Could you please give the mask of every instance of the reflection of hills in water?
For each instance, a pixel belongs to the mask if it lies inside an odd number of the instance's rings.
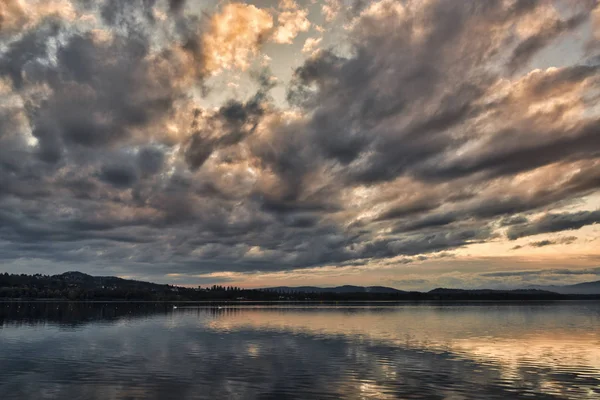
[[[114,322],[125,319],[137,319],[168,314],[175,312],[181,315],[185,313],[206,316],[231,316],[245,313],[249,311],[258,309],[266,311],[287,310],[292,310],[309,312],[317,307],[322,310],[329,308],[333,310],[340,310],[339,305],[323,303],[310,305],[299,305],[302,303],[274,303],[248,302],[244,305],[218,302],[118,302],[75,302],[53,301],[44,302],[40,301],[9,301],[0,303],[0,328],[4,325],[23,325],[52,324],[70,326],[83,326],[91,323],[106,322]],[[347,302],[342,308],[348,309],[357,308],[385,307],[390,308],[395,303],[380,303],[376,306],[369,303],[357,303]]]
[[[164,314],[172,310],[172,305],[165,303],[117,303],[109,302],[105,303],[83,302],[0,302],[0,328],[4,325],[19,325],[52,324],[70,326],[77,326],[100,322],[110,322],[128,318],[143,318],[158,314]]]
[[[91,323],[106,322],[114,322],[126,319],[137,319],[174,313],[173,312],[203,315],[219,316],[239,314],[252,309],[274,310],[279,309],[313,309],[317,306],[322,308],[328,305],[300,306],[296,304],[271,303],[249,302],[242,306],[238,304],[218,302],[121,302],[101,302],[29,301],[0,301],[0,328],[4,325],[22,325],[53,324],[67,326],[83,326]],[[348,302],[348,307],[365,307],[365,303],[354,303]]]

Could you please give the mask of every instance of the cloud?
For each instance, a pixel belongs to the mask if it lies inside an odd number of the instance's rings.
[[[187,0],[169,0],[169,10],[172,12],[181,12],[181,10],[185,7],[186,1]]]
[[[400,5],[381,2],[367,9],[353,24],[353,31],[356,36],[355,57],[343,59],[328,52],[322,52],[296,71],[296,81],[289,95],[291,100],[310,106],[318,104],[313,121],[315,139],[325,155],[347,165],[349,178],[362,183],[390,180],[407,173],[417,175],[420,179],[443,180],[478,174],[510,174],[534,168],[567,157],[587,157],[589,149],[595,148],[595,120],[582,121],[577,125],[567,124],[570,109],[579,105],[566,103],[562,109],[546,107],[553,96],[571,99],[563,92],[551,90],[562,86],[577,90],[594,87],[597,67],[577,66],[538,72],[513,83],[497,80],[483,72],[493,53],[503,51],[503,39],[496,34],[474,39],[472,30],[492,28],[481,24],[508,25],[515,10],[492,7],[471,15],[471,10],[444,6],[436,2],[429,8],[408,9]],[[499,128],[486,134],[461,135],[458,130],[470,130],[483,121]],[[511,135],[520,135],[523,129],[533,130],[532,137],[540,137],[536,142],[519,144],[510,139]],[[521,118],[510,110],[522,102],[528,103],[532,111]],[[454,20],[438,18],[434,26],[418,26],[421,21],[433,20],[443,12],[454,16]],[[454,60],[462,66],[450,70],[438,71],[435,66],[445,64]],[[541,131],[537,131],[533,122],[549,121]],[[392,70],[396,80],[382,81]],[[429,32],[429,41],[423,42],[422,32]],[[401,27],[392,35],[388,30],[390,26]],[[412,14],[424,13],[413,24]],[[505,92],[493,89],[497,85],[506,86]],[[505,115],[508,125],[497,118],[501,115]],[[429,51],[420,52],[426,42]],[[437,61],[427,58],[435,53]],[[455,20],[463,20],[463,25],[455,24]],[[461,157],[451,157],[456,151]],[[452,96],[446,89],[452,88]],[[317,91],[308,91],[311,86]]]
[[[296,0],[280,0],[278,4],[279,9],[284,10],[295,10],[299,8],[298,2],[297,4],[295,1]]]
[[[424,279],[402,279],[400,280],[394,280],[390,282],[393,285],[397,287],[409,286],[420,285],[425,285],[429,283],[430,282]]]
[[[309,30],[311,25],[310,21],[307,18],[308,14],[308,10],[294,10],[290,11],[284,11],[278,14],[277,19],[277,23],[278,25],[273,34],[272,40],[277,43],[284,43],[291,44],[296,36],[301,32],[305,32]]]
[[[214,74],[223,70],[237,68],[245,70],[250,66],[250,59],[257,54],[262,43],[266,41],[273,27],[273,17],[266,11],[258,8],[253,5],[247,5],[239,3],[230,3],[224,5],[220,12],[215,14],[211,18],[207,32],[203,36],[203,52],[205,59],[205,67],[208,72]]]
[[[517,216],[512,216],[503,218],[500,222],[500,226],[509,226],[527,223],[529,220],[525,217],[521,215],[515,215]]]
[[[533,242],[529,243],[529,246],[534,247],[543,247],[551,245],[560,244],[569,244],[576,240],[578,238],[573,236],[568,236],[570,237],[564,237],[560,238],[557,240],[545,240]]]
[[[303,46],[302,51],[303,53],[312,54],[313,54],[320,44],[322,40],[322,38],[307,38]]]
[[[591,225],[600,222],[600,211],[582,211],[574,213],[549,213],[538,219],[526,225],[520,225],[509,228],[507,232],[507,236],[511,241],[519,238],[543,233],[556,232],[568,230],[575,230],[587,225]]]
[[[137,179],[136,171],[130,166],[124,166],[108,165],[103,167],[100,172],[100,179],[116,187],[130,187]]]
[[[479,274],[482,276],[489,277],[502,277],[525,276],[533,276],[556,275],[600,275],[600,267],[596,268],[586,269],[555,269],[533,270],[517,271],[493,272]]]
[[[570,244],[578,238],[574,236],[569,236],[567,237],[563,237],[556,240],[547,240],[549,239],[539,241],[531,242],[527,246],[534,247],[538,247],[536,248],[542,247],[559,244]],[[522,248],[522,246],[518,246],[514,248],[512,249],[521,248]]]
[[[33,134],[38,140],[40,157],[47,161],[56,162],[64,155],[64,148],[83,146],[91,148],[97,146],[108,146],[118,143],[123,143],[132,137],[137,129],[156,123],[171,111],[178,96],[177,81],[177,64],[167,56],[149,54],[147,37],[117,37],[109,43],[99,42],[89,35],[72,37],[65,47],[61,48],[57,54],[58,64],[55,70],[44,71],[44,67],[40,66],[42,74],[57,73],[56,78],[49,83],[53,93],[32,116]]]
[[[70,1],[66,0],[51,0],[35,1],[5,0],[0,5],[0,38],[4,35],[16,33],[29,30],[48,18],[54,18],[58,20],[65,20],[69,21],[75,19],[76,15],[75,9]]]
[[[544,241],[534,242],[530,243],[529,245],[533,247],[544,247],[550,245],[555,244],[555,242],[548,240],[542,240]]]
[[[485,243],[490,249],[509,239],[574,229],[597,222],[597,210],[563,214],[555,210],[584,200],[593,206],[600,182],[598,115],[595,108],[600,68],[592,61],[581,63],[578,56],[565,55],[561,66],[527,71],[542,53],[557,52],[560,39],[583,35],[587,4],[576,5],[570,12],[549,9],[546,1],[489,2],[484,8],[461,2],[360,2],[343,11],[340,2],[325,2],[328,31],[285,48],[273,43],[291,43],[311,26],[310,14],[295,2],[283,1],[272,7],[232,3],[198,9],[183,1],[73,2],[52,2],[75,12],[34,10],[29,3],[3,2],[3,17],[21,21],[3,25],[0,41],[0,254],[9,263],[23,258],[73,264],[138,276],[191,275],[234,272],[240,275],[326,267],[329,274],[337,267],[386,268],[416,260],[438,260],[437,255],[457,252],[457,258]],[[541,247],[571,242],[551,236],[523,246]],[[264,68],[262,51],[268,52],[273,71]],[[302,48],[298,58],[287,51]],[[235,98],[227,84],[235,82]]]
[[[324,5],[321,6],[322,13],[326,21],[330,22],[336,18],[342,7],[341,0],[326,0]]]
[[[153,147],[146,147],[141,149],[138,154],[138,166],[143,174],[155,174],[159,172],[162,168],[164,164],[164,153],[160,149]]]
[[[593,33],[596,40],[600,39],[600,5],[597,5],[592,12]]]
[[[546,22],[539,30],[518,44],[514,50],[507,64],[508,69],[513,72],[525,65],[536,53],[548,45],[552,41],[566,32],[577,28],[586,21],[587,17],[587,11],[576,15],[566,20],[554,20]]]
[[[259,82],[262,86],[252,99],[244,103],[234,100],[230,100],[215,113],[208,115],[203,115],[200,111],[196,112],[192,127],[193,132],[189,139],[185,152],[186,160],[192,169],[200,168],[216,149],[229,147],[237,144],[255,131],[261,119],[265,113],[267,92],[271,89],[271,84],[267,77],[258,77],[264,81]]]

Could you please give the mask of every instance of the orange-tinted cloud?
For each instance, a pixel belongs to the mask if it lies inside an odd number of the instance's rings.
[[[60,19],[66,20],[70,20],[74,19],[76,14],[73,5],[67,0],[46,0],[38,1],[34,0],[30,1],[16,0],[3,0],[0,4],[0,34],[4,34],[26,30],[34,26],[47,17],[54,16]]]
[[[307,38],[303,46],[302,51],[304,53],[311,54],[317,49],[320,44],[322,40],[322,38]]]
[[[308,14],[308,10],[294,10],[290,11],[284,11],[279,14],[277,18],[278,25],[272,36],[272,40],[277,43],[285,43],[290,44],[297,35],[301,32],[306,32],[310,28],[311,24],[307,18]]]
[[[268,12],[251,5],[236,3],[225,4],[220,12],[212,16],[208,29],[203,38],[203,51],[205,59],[205,67],[208,72],[214,74],[226,69],[238,68],[244,70],[250,66],[251,58],[257,54],[262,43],[266,41],[273,26],[273,18]]]

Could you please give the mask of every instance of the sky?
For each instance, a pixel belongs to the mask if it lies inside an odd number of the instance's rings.
[[[4,0],[0,5],[0,272],[52,274],[73,271],[190,286],[220,284],[247,287],[289,286],[380,285],[409,290],[428,290],[436,287],[503,288],[542,284],[567,284],[600,279],[600,7],[597,1],[503,0],[475,1],[423,0],[263,0],[245,3],[192,0]]]

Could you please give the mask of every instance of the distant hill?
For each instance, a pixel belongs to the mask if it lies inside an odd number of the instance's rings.
[[[307,286],[291,287],[285,286],[266,288],[265,290],[275,291],[282,293],[337,293],[341,294],[346,293],[378,293],[395,294],[406,293],[408,292],[393,288],[381,286],[369,286],[365,287],[361,286],[343,285],[345,286],[330,287],[320,288],[322,287]]]
[[[461,289],[438,288],[425,293],[421,292],[409,292],[387,287],[376,286],[366,287],[345,285],[347,286],[331,287],[322,288],[310,286],[288,287],[287,286],[268,288],[263,290],[281,294],[287,296],[292,295],[303,296],[335,296],[349,299],[359,295],[368,298],[384,298],[402,300],[430,300],[447,301],[474,300],[478,301],[485,300],[517,301],[522,300],[554,300],[565,299],[564,295],[548,291],[535,289],[498,290],[490,289],[479,289],[475,290]]]
[[[81,288],[86,289],[111,288],[144,290],[163,290],[169,287],[169,285],[163,284],[158,284],[144,281],[130,280],[112,276],[94,276],[75,271],[72,271],[61,274],[52,276],[49,278],[60,280],[68,284],[73,284]]]
[[[501,290],[493,289],[455,289],[441,288],[436,288],[426,293],[430,294],[468,294],[479,295],[498,294],[503,293],[521,295],[542,295],[555,294],[558,292],[547,290],[535,289],[531,288],[525,289]]]
[[[30,298],[84,300],[123,299],[154,300],[166,300],[177,299],[183,290],[193,294],[192,289],[179,288],[173,286],[133,280],[129,280],[111,276],[93,276],[80,272],[73,271],[55,275],[0,274],[0,298]]]
[[[541,286],[539,285],[531,286],[528,288],[536,289],[545,290],[557,293],[564,294],[600,294],[600,281],[593,281],[591,282],[586,282],[577,284],[560,286],[556,285]]]

